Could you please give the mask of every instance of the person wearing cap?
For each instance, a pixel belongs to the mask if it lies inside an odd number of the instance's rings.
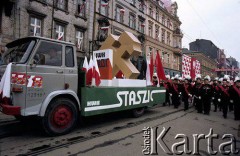
[[[198,113],[202,113],[203,109],[202,99],[201,96],[201,92],[203,84],[202,85],[201,75],[199,75],[201,74],[197,75],[195,79],[196,81],[193,87],[193,92],[194,102],[196,106],[197,111]]]
[[[211,85],[210,84],[210,80],[211,80],[209,75],[207,75],[204,79],[204,83],[201,90],[201,95],[203,106],[204,114],[209,115],[210,113],[211,104],[211,100],[213,95],[213,89]]]
[[[222,111],[222,107],[221,96],[222,94],[220,86],[221,87],[222,86],[223,78],[219,78],[218,83],[218,87],[219,89],[218,94],[218,98],[216,99],[218,102],[219,111]]]
[[[227,86],[228,77],[226,74],[223,79],[222,84],[219,88],[220,88],[221,96],[221,98],[219,98],[221,103],[223,113],[223,117],[226,118],[227,118],[227,114],[230,101],[229,88],[228,84]]]
[[[219,90],[220,90],[218,86],[218,82],[219,78],[217,76],[213,81],[212,88],[213,86],[213,97],[212,98],[214,106],[214,112],[217,112],[217,109],[219,105],[218,99],[219,97]]]
[[[232,82],[229,77],[227,80],[227,85],[229,88],[230,89],[231,88],[233,83]],[[233,103],[230,99],[229,106],[229,112],[233,111]]]
[[[154,73],[153,76],[153,81],[152,79],[153,83],[153,86],[157,86],[158,84],[158,82],[157,73]]]
[[[170,75],[166,75],[166,80],[161,83],[161,85],[165,87],[166,91],[165,97],[165,101],[163,105],[164,106],[166,106],[168,104],[170,107],[170,90],[169,92],[171,85]]]
[[[192,88],[191,81],[192,81],[190,76],[186,76],[184,82],[181,86],[181,90],[180,88],[182,94],[182,98],[184,103],[184,111],[188,110],[189,106],[189,100],[188,102],[189,98],[193,97],[192,96]]]
[[[170,95],[172,98],[172,103],[174,106],[174,108],[178,108],[180,104],[180,98],[179,83],[179,77],[177,74],[174,78],[173,82],[170,88]]]
[[[231,86],[229,90],[230,97],[230,101],[233,103],[234,107],[234,119],[236,120],[240,120],[240,78],[238,77],[236,77],[234,81],[234,85]]]

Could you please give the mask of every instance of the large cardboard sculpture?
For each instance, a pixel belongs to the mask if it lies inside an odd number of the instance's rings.
[[[108,37],[101,47],[100,50],[108,49],[112,49],[113,51],[113,60],[112,79],[117,74],[119,70],[121,70],[126,78],[129,79],[136,79],[140,73],[139,72],[133,64],[131,63],[130,58],[132,56],[137,56],[141,55],[142,51],[141,50],[141,44],[137,38],[131,33],[127,32],[124,32],[120,35],[122,36],[109,35]]]

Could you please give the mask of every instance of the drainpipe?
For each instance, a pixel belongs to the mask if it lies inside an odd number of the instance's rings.
[[[53,24],[54,12],[55,0],[53,0],[52,11],[52,15],[51,28],[51,40],[53,37]]]

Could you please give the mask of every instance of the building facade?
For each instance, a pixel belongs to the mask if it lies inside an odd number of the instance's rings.
[[[163,67],[164,65],[165,74],[169,74],[170,76],[174,76],[181,73],[181,63],[180,65],[181,57],[182,38],[183,36],[180,29],[181,23],[177,15],[177,11],[178,7],[176,2],[172,3],[166,0],[165,1],[149,0],[146,3],[146,36],[145,47],[146,55],[153,54],[154,58],[155,58],[158,51],[162,59]]]
[[[143,46],[145,38],[144,33],[145,35],[145,17],[144,0],[95,0],[95,8],[94,21],[93,26],[94,24],[94,29],[92,45],[92,50],[97,50],[105,40],[109,34],[118,35],[120,35],[123,31],[127,31],[132,33],[139,39]]]
[[[205,53],[205,54],[213,59],[217,59],[218,55],[219,49],[212,41],[204,39],[198,39],[195,41],[190,43],[189,46],[189,50],[193,51],[197,51],[197,52],[199,51]]]
[[[9,42],[16,39],[21,38],[28,36],[39,36],[72,42],[76,44],[77,49],[78,53],[77,53],[79,60],[83,60],[81,59],[88,54],[89,48],[89,40],[92,40],[91,35],[93,33],[93,29],[92,25],[93,21],[93,16],[94,0],[87,0],[89,1],[81,0],[23,0],[3,0],[0,9],[0,43],[1,49],[4,49],[5,45]],[[10,3],[12,5],[9,9]],[[6,12],[8,9],[9,13]]]
[[[186,51],[183,53],[191,57],[195,58],[200,62],[201,66],[201,73],[202,77],[206,77],[204,76],[208,75],[212,78],[218,77],[217,76],[217,72],[213,72],[215,71],[213,70],[217,68],[217,61],[216,61],[210,57],[208,56],[203,52],[190,51],[186,52]]]

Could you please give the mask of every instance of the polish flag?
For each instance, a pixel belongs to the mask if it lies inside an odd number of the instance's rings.
[[[92,56],[91,56],[88,68],[86,78],[86,83],[87,85],[91,85],[92,84],[93,72],[93,61]]]
[[[95,54],[93,57],[93,74],[92,79],[93,77],[92,81],[92,85],[95,86],[99,86],[101,82],[99,69],[98,66],[97,60]]]
[[[64,32],[60,32],[58,35],[58,40],[63,40]]]
[[[110,4],[107,2],[102,1],[101,4],[101,6],[106,7]]]
[[[150,72],[150,61],[148,57],[146,61],[147,62],[147,66],[146,75],[146,85],[148,86],[152,86],[152,78]]]
[[[154,69],[153,54],[151,52],[151,54],[150,58],[151,56],[150,61],[150,67],[149,65],[150,69],[150,74],[151,82],[154,82],[152,81],[153,77]]]
[[[85,60],[84,61],[82,70],[86,72],[87,72],[89,67],[86,55],[85,58]]]
[[[166,80],[165,72],[164,71],[160,56],[159,52],[157,50],[157,54],[155,62],[157,69],[157,75],[159,79],[159,83],[160,81],[161,80]]]

